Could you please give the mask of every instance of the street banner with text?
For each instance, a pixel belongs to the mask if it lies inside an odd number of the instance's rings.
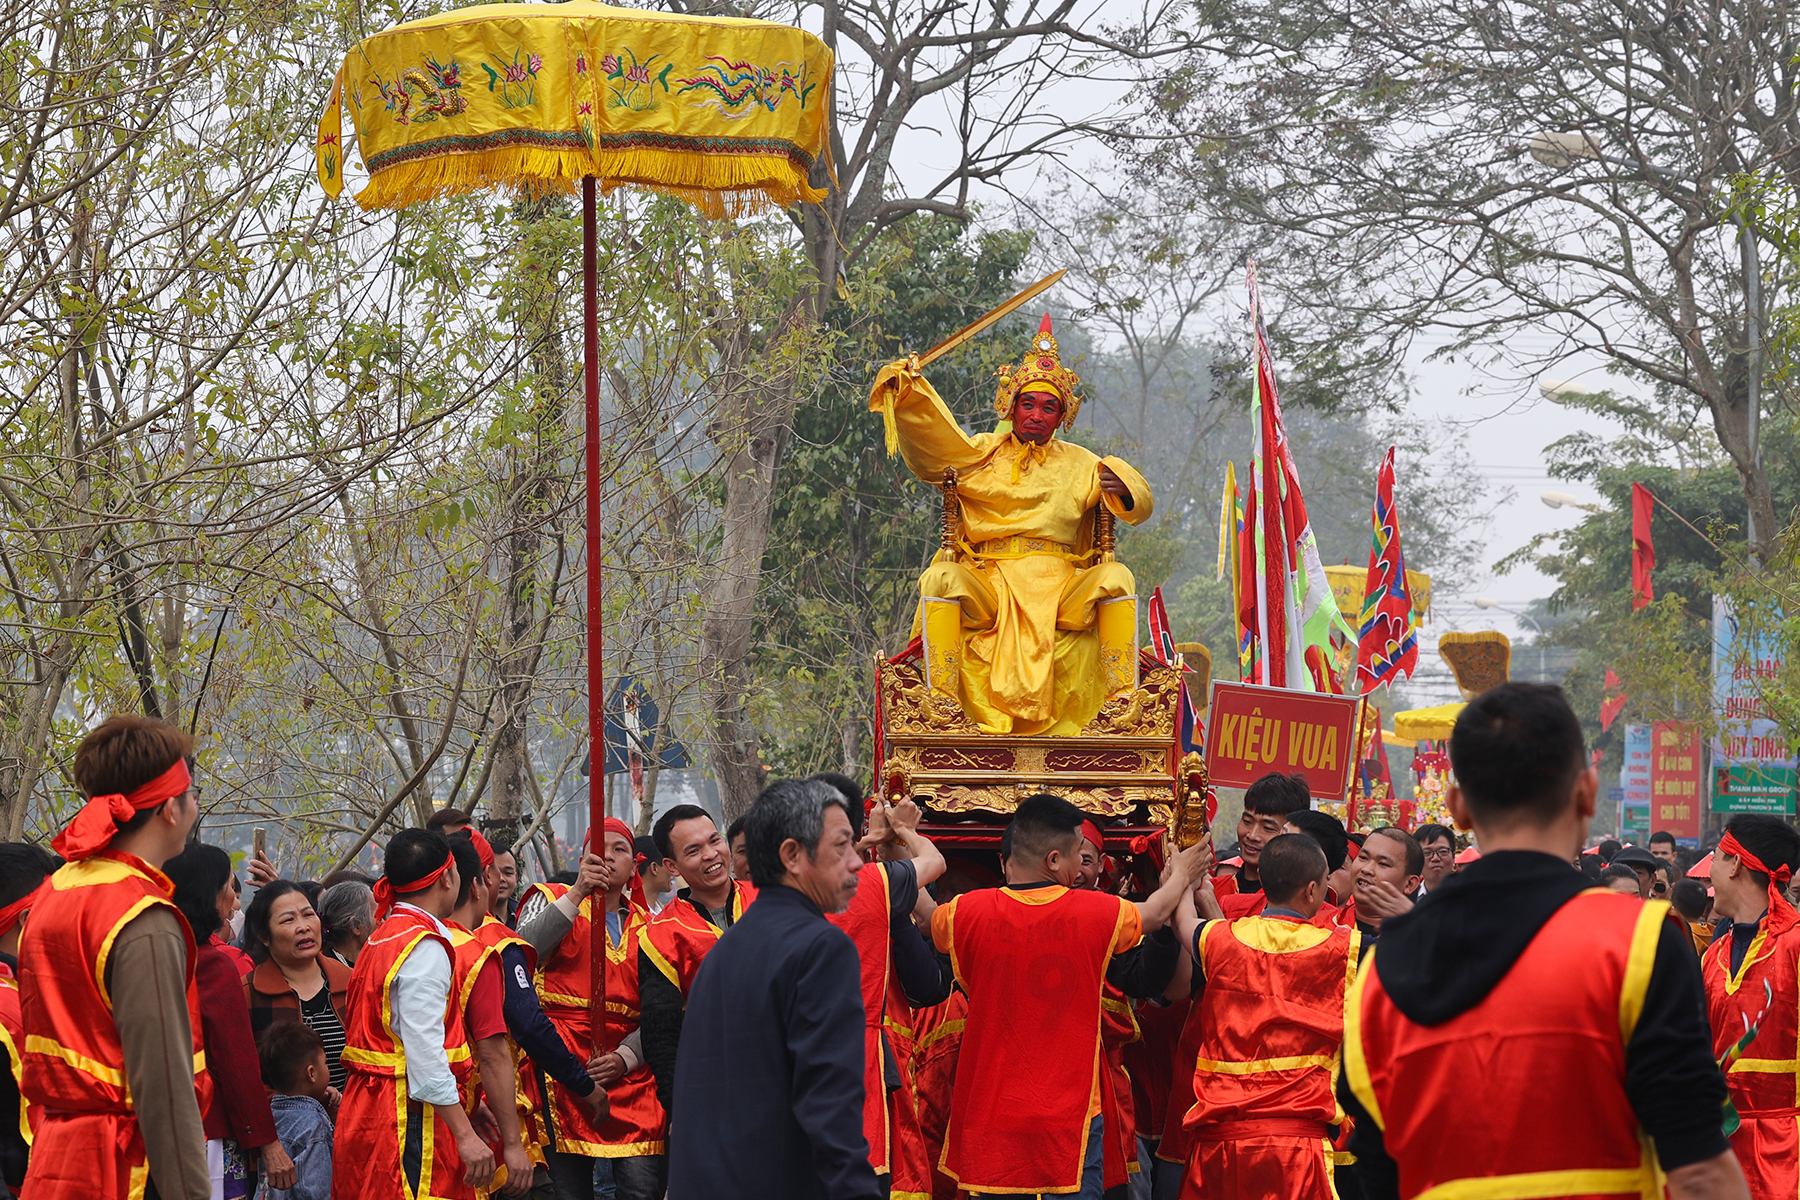
[[[1303,775],[1314,799],[1339,801],[1345,799],[1356,764],[1356,727],[1359,702],[1356,697],[1302,692],[1244,684],[1215,682],[1212,693],[1207,740],[1209,781],[1215,786],[1244,788],[1268,773]]]
[[[1713,638],[1714,710],[1722,717],[1713,748],[1714,781],[1712,811],[1724,813],[1745,811],[1792,815],[1795,810],[1796,758],[1778,722],[1771,717],[1762,696],[1762,684],[1779,676],[1784,662],[1779,637],[1769,631],[1756,632],[1741,625],[1728,597],[1713,597]]]
[[[1700,834],[1702,763],[1700,738],[1695,728],[1686,722],[1662,721],[1651,725],[1652,750],[1650,779],[1652,832],[1663,831],[1671,833],[1680,843],[1697,845]]]

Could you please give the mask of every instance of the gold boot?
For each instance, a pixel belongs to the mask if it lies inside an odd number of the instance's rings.
[[[1100,664],[1105,692],[1108,698],[1134,692],[1138,685],[1138,646],[1137,597],[1133,595],[1104,601],[1098,604],[1096,625],[1100,648]]]
[[[957,599],[925,597],[922,601],[925,676],[928,687],[961,704],[961,670],[963,655],[962,607]]]

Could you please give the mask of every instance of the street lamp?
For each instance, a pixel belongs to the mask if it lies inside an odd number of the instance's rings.
[[[1554,490],[1547,490],[1541,493],[1541,500],[1548,507],[1555,509],[1566,507],[1573,507],[1592,512],[1602,511],[1602,506],[1585,502],[1570,493]]]
[[[1745,331],[1747,430],[1753,469],[1760,469],[1760,381],[1763,335],[1761,310],[1759,253],[1754,228],[1745,218],[1735,212],[1732,216],[1738,227],[1741,280],[1746,306]],[[1673,182],[1675,175],[1642,160],[1623,159],[1604,154],[1591,134],[1568,131],[1541,131],[1530,137],[1527,148],[1536,161],[1555,170],[1567,169],[1583,159],[1631,169],[1658,181]],[[1754,511],[1747,512],[1746,532],[1754,561],[1758,538]]]
[[[1548,682],[1546,651],[1543,641],[1546,632],[1540,623],[1528,613],[1504,605],[1490,597],[1482,596],[1474,599],[1473,604],[1480,609],[1504,612],[1530,624],[1538,634],[1537,645],[1539,661],[1539,675],[1538,682]]]
[[[1564,399],[1590,395],[1589,390],[1577,383],[1552,380],[1542,380],[1539,384],[1539,393],[1543,399],[1553,402],[1559,402]]]

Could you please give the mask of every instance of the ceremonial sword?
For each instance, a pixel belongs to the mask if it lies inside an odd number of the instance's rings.
[[[1059,269],[1021,291],[975,321],[947,337],[917,357],[917,366],[923,367],[942,357],[999,321],[1058,282],[1066,273],[1066,269]]]

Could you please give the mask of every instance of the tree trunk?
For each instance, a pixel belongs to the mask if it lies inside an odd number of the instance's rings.
[[[713,734],[710,754],[727,822],[747,810],[764,783],[759,741],[746,709],[752,676],[749,655],[762,558],[768,544],[778,466],[787,442],[789,422],[798,401],[793,377],[776,388],[736,387],[714,420],[713,436],[726,458],[724,520],[715,580],[709,594],[702,630],[700,666],[709,688],[707,703]]]

